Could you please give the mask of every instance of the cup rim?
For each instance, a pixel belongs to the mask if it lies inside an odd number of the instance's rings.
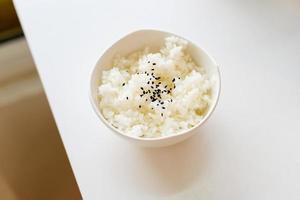
[[[177,137],[187,134],[191,132],[202,125],[207,121],[214,111],[219,101],[221,90],[221,80],[220,65],[218,65],[213,57],[204,49],[195,44],[189,40],[185,38],[169,32],[159,30],[151,29],[141,29],[129,33],[124,36],[115,42],[113,44],[103,51],[102,55],[97,59],[96,64],[94,64],[90,74],[89,95],[89,99],[93,109],[96,114],[106,126],[110,129],[116,134],[125,138],[128,139],[136,141],[159,141]],[[104,117],[93,98],[93,78],[92,78],[95,73],[98,64],[102,58],[105,53],[106,52],[115,44],[119,42],[123,39],[130,35],[140,32],[144,32],[146,31],[150,31],[159,32],[175,36],[184,39],[198,48],[203,52],[216,67],[217,74],[218,80],[216,84],[217,89],[216,93],[216,97],[209,110],[204,116],[196,125],[191,128],[184,130],[181,131],[175,134],[170,135],[151,138],[146,138],[128,135],[129,134],[124,133],[120,130],[111,125]]]

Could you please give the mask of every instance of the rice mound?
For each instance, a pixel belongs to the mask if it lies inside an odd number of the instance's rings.
[[[102,73],[102,79],[98,89],[99,101],[99,107],[104,117],[110,124],[126,134],[133,136],[149,138],[172,135],[191,128],[202,120],[211,102],[211,91],[214,81],[209,77],[201,66],[197,66],[191,57],[186,51],[188,42],[180,38],[173,36],[165,38],[165,45],[157,52],[150,52],[149,48],[136,52],[124,57],[118,56],[113,61],[113,68]]]

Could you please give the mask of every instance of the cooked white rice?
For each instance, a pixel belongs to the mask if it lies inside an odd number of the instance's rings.
[[[125,57],[118,57],[114,60],[112,69],[103,72],[101,85],[99,87],[99,95],[100,99],[99,106],[104,118],[115,127],[128,135],[148,138],[172,135],[195,126],[204,116],[211,102],[211,90],[213,82],[202,67],[195,64],[190,55],[185,52],[189,42],[177,37],[172,36],[165,39],[165,46],[158,52],[149,52],[148,48]]]

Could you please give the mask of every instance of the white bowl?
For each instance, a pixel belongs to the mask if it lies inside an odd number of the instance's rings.
[[[205,122],[212,113],[218,101],[220,90],[220,75],[218,67],[214,59],[203,50],[191,42],[187,40],[189,43],[187,50],[197,64],[205,68],[208,75],[213,75],[217,78],[216,83],[212,89],[212,102],[206,114],[198,124],[192,128],[173,135],[154,138],[141,138],[128,135],[111,125],[103,116],[98,106],[99,105],[98,88],[101,81],[101,75],[103,70],[111,69],[112,65],[112,61],[116,55],[124,56],[149,46],[151,50],[160,49],[164,44],[164,40],[167,36],[176,35],[171,33],[154,30],[140,30],[127,35],[118,41],[105,51],[96,64],[91,74],[90,87],[90,99],[95,112],[105,125],[118,135],[132,142],[143,146],[152,147],[160,147],[174,144],[184,140],[196,133],[201,125]],[[184,38],[179,36],[177,37]]]

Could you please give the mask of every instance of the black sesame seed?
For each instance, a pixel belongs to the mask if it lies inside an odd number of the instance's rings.
[[[162,106],[164,103],[165,102],[161,102]]]
[[[176,88],[175,84],[174,86],[174,90]]]
[[[125,98],[128,100],[128,97]]]
[[[156,85],[156,88],[160,87],[158,86],[160,85]]]
[[[153,63],[153,65],[156,65],[156,63]]]
[[[151,86],[152,89],[155,87]]]
[[[154,81],[152,81],[152,84],[154,84]]]
[[[180,79],[180,77],[177,78]]]
[[[148,99],[144,100],[147,101],[148,101]]]
[[[159,78],[161,77],[157,77],[157,80],[161,79]]]
[[[149,82],[148,80],[147,84],[151,83]]]
[[[165,109],[165,107],[162,107],[162,109]]]
[[[159,106],[159,104],[156,105]]]
[[[150,63],[150,61],[147,62]]]
[[[161,82],[157,83],[160,84],[161,84]]]
[[[140,87],[141,90],[144,90],[143,87]]]
[[[139,75],[139,72],[136,73]]]
[[[154,68],[150,69],[153,71],[154,71]]]
[[[164,88],[167,88],[167,85],[165,85]]]
[[[143,94],[146,94],[145,90],[144,92],[143,90]]]
[[[172,98],[170,101],[173,102]]]
[[[152,107],[151,109],[153,110],[155,108]]]
[[[139,105],[139,108],[141,108],[141,105]]]
[[[124,86],[126,84],[124,83],[121,85]]]
[[[161,116],[163,116],[163,113],[161,113]]]

